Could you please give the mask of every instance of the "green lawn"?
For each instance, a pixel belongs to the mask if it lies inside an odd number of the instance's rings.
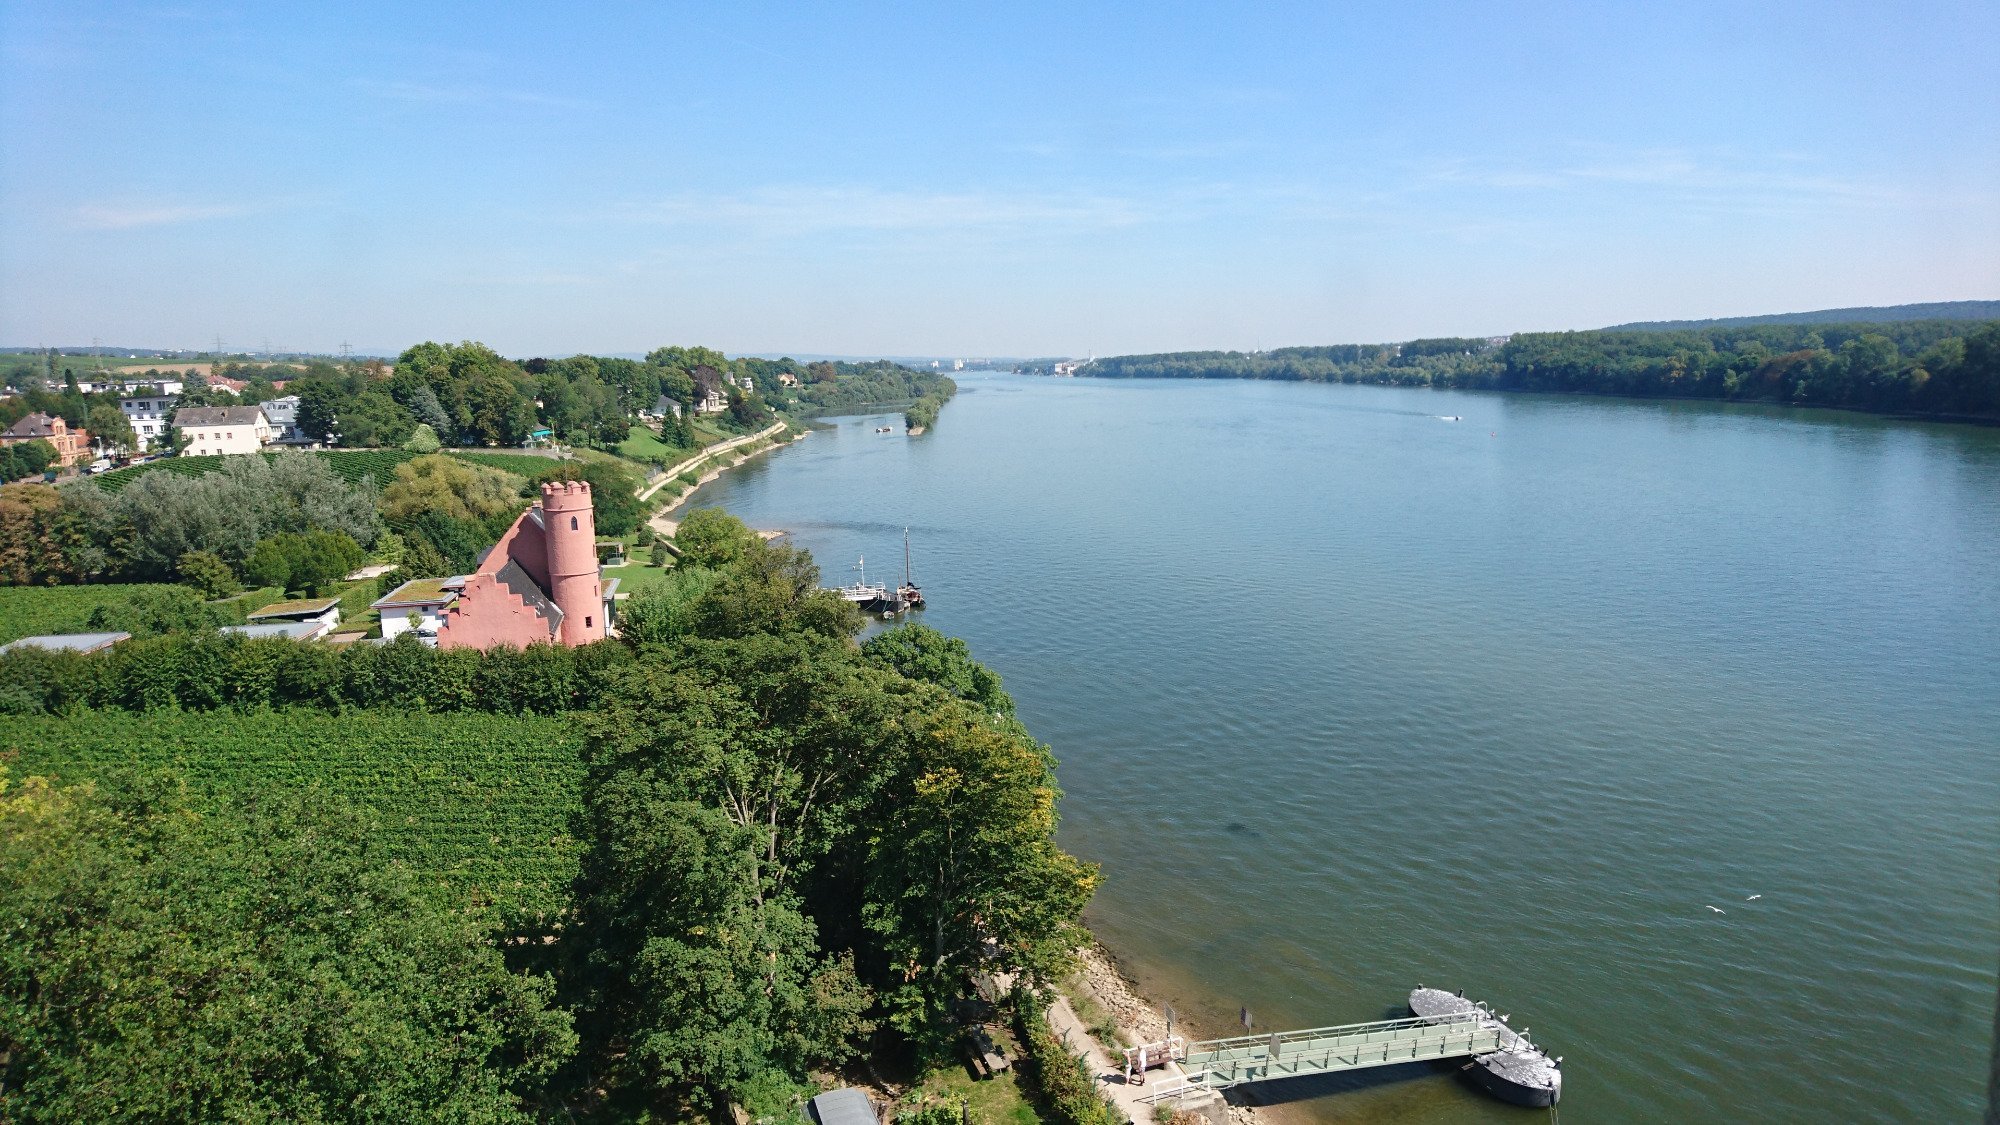
[[[671,465],[690,457],[696,451],[665,443],[647,427],[635,425],[631,429],[628,438],[617,447],[618,454],[626,458],[648,464],[656,462]]]
[[[672,568],[657,567],[635,563],[626,566],[611,568],[605,571],[605,579],[615,578],[619,580],[619,593],[634,593],[662,581]],[[643,551],[639,557],[645,557]]]

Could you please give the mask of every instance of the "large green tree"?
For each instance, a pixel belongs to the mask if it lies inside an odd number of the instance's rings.
[[[372,827],[315,791],[197,808],[174,785],[150,783],[114,792],[56,787],[33,778],[0,796],[0,911],[9,929],[0,949],[0,1037],[5,1049],[0,1118],[11,1121],[173,1122],[178,1121],[525,1122],[543,1079],[574,1049],[568,1016],[552,1007],[549,981],[511,973],[477,917],[423,899],[408,871],[384,858]]]

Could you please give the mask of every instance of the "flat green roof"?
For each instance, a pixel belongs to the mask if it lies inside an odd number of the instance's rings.
[[[446,600],[447,594],[443,584],[453,579],[441,578],[421,578],[404,583],[373,603],[374,607],[408,604],[412,605],[437,603]]]
[[[247,615],[246,620],[256,620],[262,618],[309,616],[318,615],[340,604],[340,599],[336,597],[331,598],[303,599],[274,603]]]

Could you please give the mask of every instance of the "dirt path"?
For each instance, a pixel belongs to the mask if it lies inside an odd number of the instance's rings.
[[[655,482],[643,488],[638,495],[640,500],[648,500],[661,488],[674,479],[681,473],[710,458],[763,438],[771,437],[783,430],[785,425],[782,420],[763,430],[723,441],[704,447],[699,453],[665,470]]]
[[[669,515],[686,505],[704,485],[716,479],[729,469],[756,455],[752,452],[734,460],[726,460],[718,463],[698,479],[696,484],[647,522],[657,532],[669,538],[676,534],[679,521]],[[713,452],[726,452],[737,445],[782,431],[783,422],[763,431],[708,448]],[[760,530],[756,533],[767,540],[777,538],[785,532],[772,530]],[[669,474],[662,477],[661,485],[678,474],[670,470]],[[793,441],[801,439],[811,431],[803,431],[792,437]],[[698,463],[703,457],[690,459],[682,465]],[[760,452],[778,448],[775,444]],[[650,493],[642,493],[642,498]]]

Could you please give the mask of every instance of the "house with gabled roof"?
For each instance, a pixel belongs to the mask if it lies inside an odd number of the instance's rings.
[[[174,412],[172,425],[186,440],[185,456],[245,454],[257,452],[274,439],[274,432],[260,406],[241,407],[183,407]]]
[[[47,441],[54,449],[57,456],[56,467],[67,468],[90,454],[90,435],[86,429],[73,428],[61,417],[38,412],[25,415],[0,434],[0,447],[35,440]]]

